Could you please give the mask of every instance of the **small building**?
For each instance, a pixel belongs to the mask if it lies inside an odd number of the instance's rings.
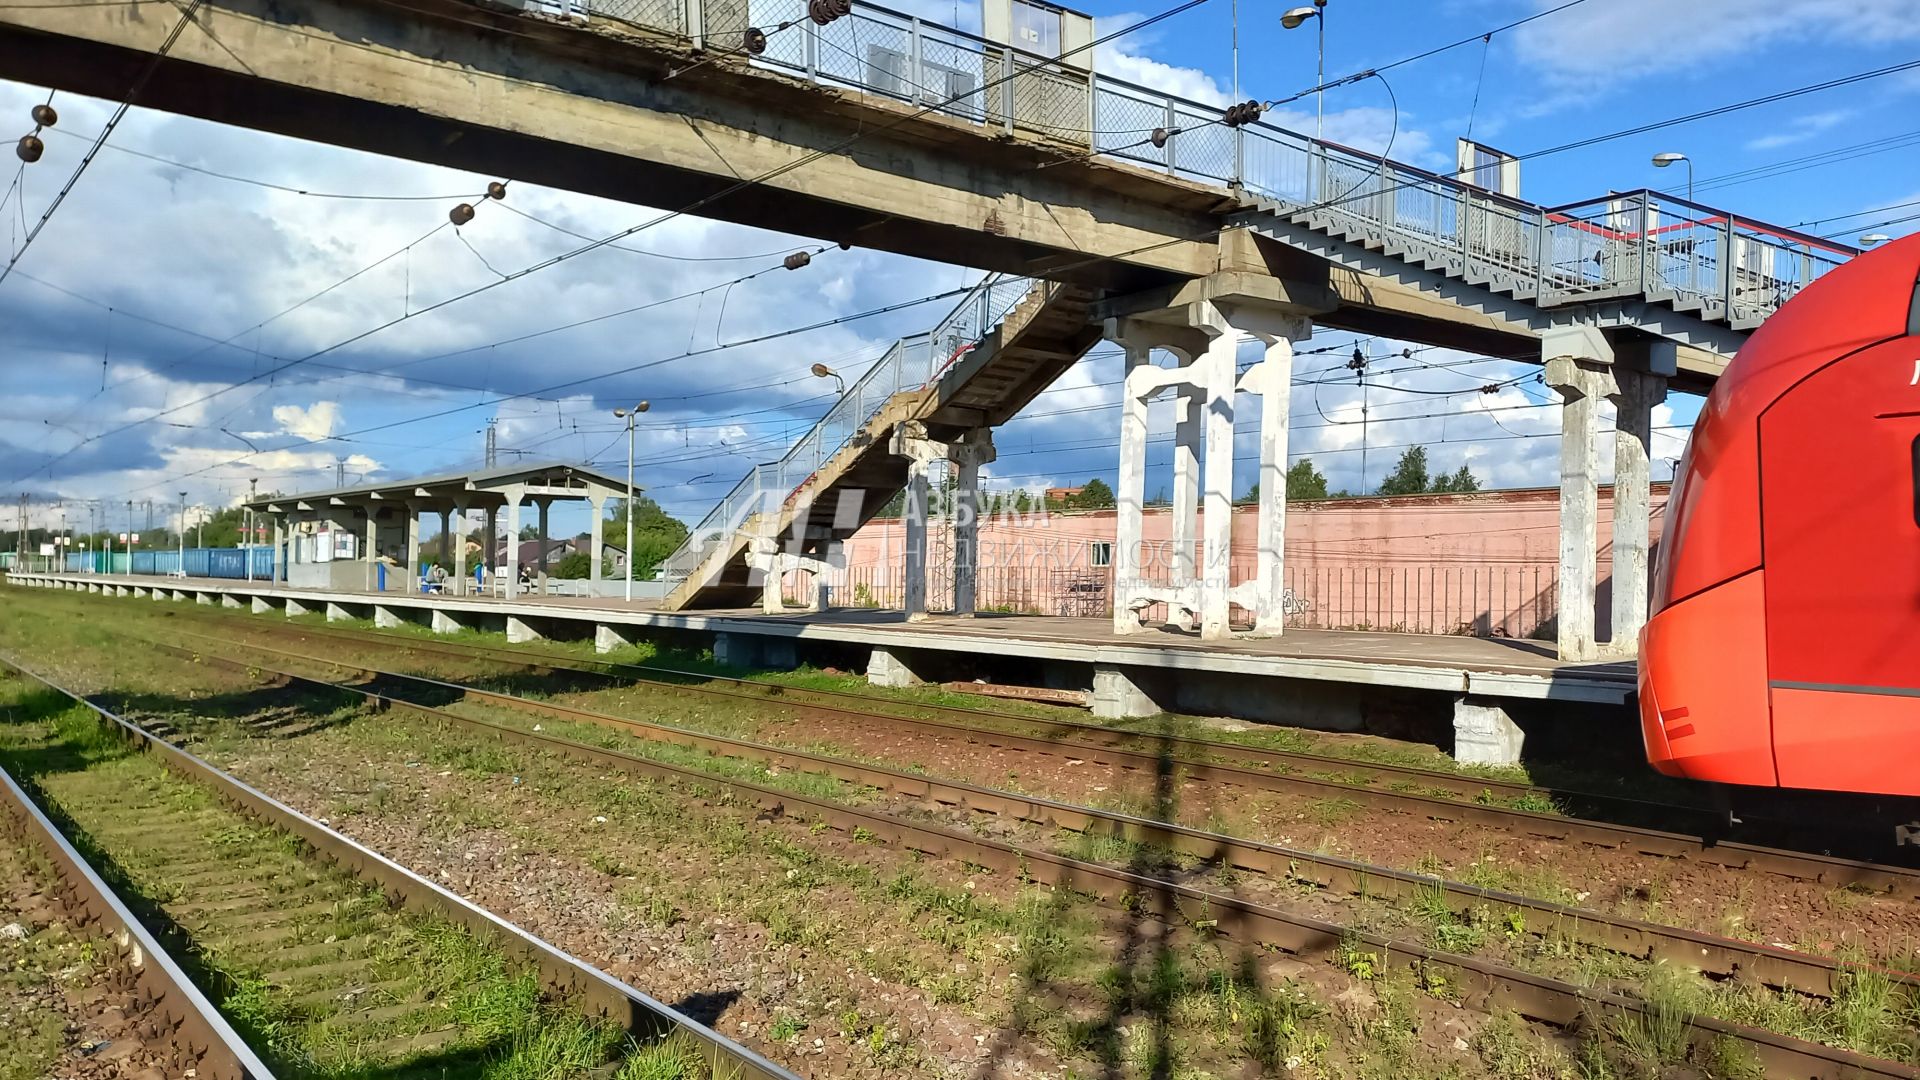
[[[531,504],[539,537],[546,537],[551,504],[567,499],[590,502],[593,528],[589,543],[599,545],[605,500],[625,496],[625,482],[580,465],[554,462],[441,474],[257,499],[244,504],[274,520],[279,579],[293,586],[359,592],[412,590],[421,578],[421,515],[439,515],[439,558],[451,571],[445,588],[459,595],[475,589],[469,564],[470,544],[451,542],[453,519],[477,510],[486,513],[486,536],[498,535],[502,516],[508,535],[518,536],[523,508]],[[506,596],[518,596],[522,545],[509,544],[493,567]],[[564,556],[568,541],[552,544],[530,540],[536,592],[547,592],[546,574],[558,550]],[[590,578],[596,585],[601,577],[600,560],[594,560]]]

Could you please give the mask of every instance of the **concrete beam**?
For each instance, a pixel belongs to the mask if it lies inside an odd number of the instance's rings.
[[[1455,761],[1464,764],[1511,766],[1520,764],[1525,736],[1524,731],[1513,721],[1505,708],[1496,701],[1460,695],[1454,701]]]
[[[1156,716],[1164,711],[1127,669],[1109,665],[1095,665],[1091,711],[1093,716],[1103,719],[1122,719]]]
[[[909,659],[910,654],[902,650],[876,646],[871,651],[867,670],[868,680],[871,685],[893,688],[904,688],[922,684],[925,680],[916,671]]]
[[[595,648],[597,653],[606,654],[632,645],[636,639],[630,628],[618,624],[604,623],[595,623]]]
[[[400,0],[389,5],[317,0],[290,7],[273,0],[215,0],[198,8],[192,26],[141,86],[141,106],[490,175],[660,206],[680,206],[726,191],[742,177],[767,176],[748,197],[722,197],[700,212],[723,220],[1019,274],[1068,278],[1104,288],[1138,288],[1209,272],[1224,191],[1143,168],[1086,159],[1067,148],[874,96],[823,87],[748,66],[719,51],[690,66],[685,44],[634,32],[612,21],[585,25],[535,18],[454,0]],[[136,83],[176,20],[131,14],[121,6],[48,4],[0,9],[0,75],[111,100]],[[1113,261],[1086,259],[1087,252],[1128,253]],[[804,167],[778,171],[822,151]]]

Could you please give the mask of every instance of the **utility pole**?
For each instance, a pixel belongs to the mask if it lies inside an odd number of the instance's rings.
[[[134,571],[133,564],[133,554],[135,547],[137,534],[134,518],[133,507],[135,502],[131,499],[127,499],[127,512],[128,532],[126,545],[128,557],[128,577],[132,576]]]
[[[485,435],[485,467],[490,470],[496,467],[497,459],[497,419],[488,419]]]
[[[178,544],[180,562],[178,568],[183,579],[185,574],[185,539],[187,500],[187,492],[183,490],[180,494],[180,506]]]
[[[243,557],[246,563],[246,580],[250,583],[253,579],[253,563],[252,552],[255,540],[254,529],[255,516],[252,504],[257,497],[257,478],[249,478],[249,499],[245,515],[247,535],[243,544]]]
[[[345,460],[340,460],[336,462],[336,487],[341,488],[345,487]]]

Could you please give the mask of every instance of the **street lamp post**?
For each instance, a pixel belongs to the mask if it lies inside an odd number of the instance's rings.
[[[1659,168],[1666,168],[1678,162],[1684,162],[1687,167],[1687,197],[1689,202],[1694,202],[1694,178],[1693,163],[1687,155],[1675,152],[1657,153],[1652,159],[1652,164]]]
[[[816,363],[811,366],[811,374],[816,377],[833,379],[836,383],[838,393],[844,396],[845,390],[844,379],[835,371],[824,363]]]
[[[1323,138],[1324,112],[1325,54],[1325,20],[1324,13],[1328,0],[1313,0],[1312,6],[1294,7],[1281,15],[1281,25],[1286,29],[1297,29],[1309,19],[1315,19],[1318,39],[1318,57],[1316,87],[1316,139]]]
[[[130,499],[127,502],[128,524],[126,549],[128,556],[128,577],[134,574],[133,557],[137,534],[135,528],[133,509],[134,501]]]
[[[631,409],[614,409],[614,416],[625,419],[628,447],[625,516],[626,520],[625,535],[624,574],[625,579],[624,594],[626,601],[631,602],[633,598],[633,520],[635,508],[634,503],[634,460],[635,428],[638,415],[647,411],[650,406],[649,401],[641,400]]]
[[[180,494],[181,503],[180,508],[178,544],[180,561],[178,568],[181,577],[185,578],[185,537],[187,502],[187,492],[183,490]]]
[[[246,579],[250,584],[253,580],[252,553],[254,545],[254,524],[256,520],[252,504],[257,497],[257,478],[250,478],[249,500],[244,517],[247,534],[243,539],[242,548],[243,556],[246,566]]]

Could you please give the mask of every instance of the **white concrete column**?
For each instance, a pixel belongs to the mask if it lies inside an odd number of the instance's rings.
[[[482,557],[486,578],[489,584],[500,570],[496,562],[495,546],[499,543],[498,528],[498,507],[489,506],[485,512],[485,534]]]
[[[377,628],[396,628],[402,626],[404,621],[397,609],[383,604],[375,604],[374,609],[374,623]]]
[[[1261,411],[1256,579],[1253,600],[1256,634],[1281,635],[1285,627],[1286,608],[1285,549],[1290,412],[1294,341],[1304,340],[1312,333],[1309,319],[1281,317],[1253,332],[1265,347],[1264,358],[1249,371],[1241,388],[1261,396]]]
[[[607,654],[632,644],[632,634],[630,628],[621,624],[597,623],[595,627],[595,649],[598,654]]]
[[[1145,375],[1151,366],[1151,348],[1146,343],[1122,340],[1125,356],[1116,498],[1116,533],[1112,561],[1113,632],[1122,635],[1142,630],[1135,603],[1144,586],[1146,560],[1144,550],[1144,513],[1149,397],[1135,372]],[[1113,323],[1109,322],[1108,337],[1117,337]]]
[[[1612,396],[1616,411],[1612,546],[1611,638],[1608,651],[1617,656],[1635,655],[1640,631],[1646,620],[1648,608],[1648,559],[1650,543],[1650,446],[1653,408],[1664,400],[1668,377],[1676,371],[1677,349],[1672,342],[1658,342],[1649,349],[1648,371],[1616,366],[1614,373],[1617,390]]]
[[[1169,567],[1171,584],[1183,587],[1196,578],[1195,555],[1199,524],[1198,520],[1201,446],[1204,437],[1203,390],[1197,385],[1182,385],[1175,396],[1175,440],[1174,444]],[[1182,367],[1204,362],[1203,355],[1181,356]]]
[[[1221,640],[1230,636],[1229,606],[1233,489],[1234,411],[1237,382],[1236,360],[1238,333],[1212,304],[1195,304],[1194,325],[1211,336],[1201,363],[1205,364],[1204,400],[1205,449],[1202,564],[1199,570],[1200,637],[1204,640]]]
[[[256,614],[263,614],[270,613],[272,609],[271,605],[267,599],[257,595],[251,596],[250,607],[251,613]]]
[[[304,602],[288,597],[285,601],[284,610],[287,617],[291,618],[308,614],[312,609]]]
[[[589,553],[590,557],[590,571],[589,575],[590,591],[596,597],[599,593],[599,586],[602,580],[603,542],[604,531],[603,510],[606,495],[596,495],[589,498],[591,518]]]
[[[286,534],[283,520],[280,515],[275,515],[273,527],[273,557],[272,580],[277,584],[286,583],[290,554],[286,542]]]
[[[1557,632],[1558,656],[1565,661],[1596,659],[1595,618],[1597,543],[1597,458],[1595,441],[1598,401],[1617,390],[1607,365],[1612,363],[1612,350],[1596,329],[1573,328],[1564,332],[1549,331],[1543,338],[1543,355],[1546,360],[1546,382],[1563,395],[1560,478],[1560,527]]]
[[[990,429],[980,428],[969,432],[963,440],[950,448],[949,459],[956,470],[953,513],[954,523],[954,614],[963,617],[973,617],[977,607],[979,475],[980,467],[995,460],[996,454]]]
[[[454,503],[453,526],[458,534],[452,537],[453,552],[452,556],[453,574],[449,587],[452,594],[463,596],[471,592],[472,583],[468,576],[468,569],[465,547],[465,532],[467,507],[466,503]]]
[[[873,685],[894,688],[904,688],[921,684],[923,680],[913,669],[902,653],[888,648],[876,646],[871,651],[867,672],[869,683]]]
[[[402,595],[419,595],[417,582],[420,576],[420,509],[419,504],[409,501],[404,504],[407,517],[405,532],[405,579],[401,589]]]
[[[537,572],[537,593],[544,596],[548,594],[549,548],[549,516],[551,499],[541,497],[534,499],[537,511],[538,545],[536,558]]]
[[[436,608],[430,612],[430,627],[434,633],[443,634],[453,634],[458,633],[467,628],[463,620],[465,614],[457,615],[447,610]]]
[[[378,562],[377,541],[377,507],[370,505],[366,508],[367,524],[363,556],[367,562],[367,592],[375,591],[379,582],[377,566]]]
[[[523,496],[517,489],[507,493],[507,518],[505,548],[505,555],[500,572],[504,576],[506,598],[513,599],[519,596],[518,552],[520,524],[520,503]]]
[[[452,547],[454,542],[451,532],[453,526],[450,510],[446,508],[438,510],[439,523],[440,549],[437,556],[437,564],[444,569],[450,566],[452,559]]]
[[[351,614],[345,607],[330,601],[325,603],[325,617],[327,622],[340,621],[346,621],[352,618]]]
[[[1090,713],[1098,719],[1123,719],[1155,716],[1164,711],[1126,670],[1115,666],[1095,665]]]
[[[509,643],[524,643],[543,639],[544,635],[528,620],[509,614],[506,618],[506,637]]]
[[[899,425],[895,430],[892,452],[908,461],[905,508],[904,603],[906,618],[911,622],[927,618],[927,520],[929,491],[927,471],[930,461],[945,455],[927,439],[924,427],[915,421]]]

